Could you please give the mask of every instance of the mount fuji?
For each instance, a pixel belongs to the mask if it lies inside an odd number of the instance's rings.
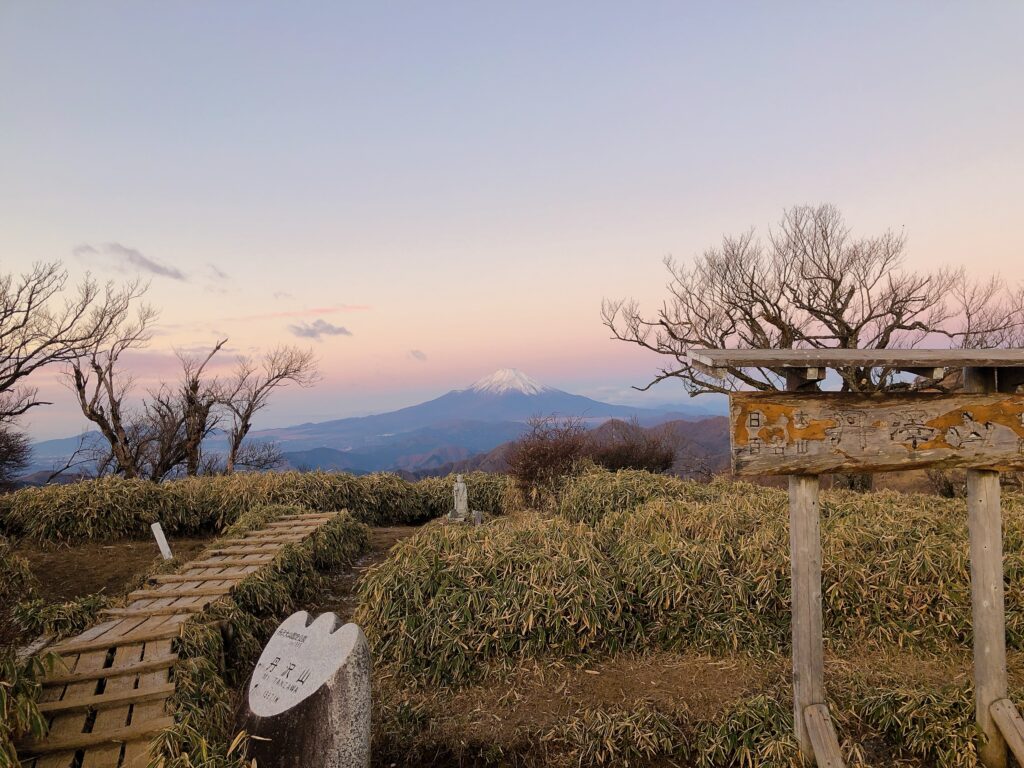
[[[292,466],[365,472],[387,470],[418,472],[465,459],[523,435],[532,416],[577,417],[594,426],[613,418],[638,420],[641,424],[652,425],[674,420],[700,418],[709,412],[688,408],[647,409],[605,403],[546,386],[517,369],[501,369],[463,389],[456,389],[426,402],[382,414],[300,425],[251,433],[254,439],[276,442]]]
[[[716,411],[684,406],[649,409],[609,404],[546,386],[517,369],[501,369],[463,389],[456,389],[426,402],[382,414],[250,432],[252,440],[276,443],[292,468],[338,470],[359,473],[387,470],[420,475],[471,459],[519,437],[528,429],[528,421],[535,416],[577,417],[593,428],[611,419],[636,419],[642,426],[654,426],[672,421],[684,424],[713,415]],[[32,471],[46,474],[76,449],[79,437],[35,443]],[[212,452],[223,451],[222,437],[212,437],[205,449]],[[90,439],[100,439],[97,433],[89,433]]]

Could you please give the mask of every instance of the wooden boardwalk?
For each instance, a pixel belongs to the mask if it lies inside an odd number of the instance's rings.
[[[62,662],[43,683],[40,707],[51,727],[46,738],[18,744],[18,754],[25,768],[144,768],[149,762],[149,746],[154,737],[174,722],[165,705],[175,690],[170,671],[177,658],[171,644],[188,618],[231,590],[246,577],[268,564],[285,544],[302,541],[337,512],[300,514],[282,518],[241,538],[224,541],[219,548],[204,552],[201,559],[184,565],[178,573],[150,578],[151,586],[129,594],[126,607],[105,610],[103,623],[47,649],[58,654]]]

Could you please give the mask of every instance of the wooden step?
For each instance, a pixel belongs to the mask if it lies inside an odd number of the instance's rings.
[[[30,756],[57,752],[72,751],[110,743],[122,743],[150,737],[174,725],[174,717],[161,717],[122,728],[94,733],[85,733],[59,738],[49,738],[24,742],[18,745],[19,757],[23,759]]]
[[[182,624],[177,623],[149,630],[121,635],[113,635],[109,637],[102,636],[96,639],[76,643],[71,641],[53,646],[50,650],[65,655],[93,650],[101,650],[134,643],[142,643],[156,640],[177,638],[181,632]]]
[[[47,714],[85,710],[96,710],[110,708],[124,704],[165,699],[174,693],[175,687],[172,682],[161,686],[145,689],[135,689],[109,695],[85,696],[49,702],[43,702],[38,704],[39,711]]]
[[[210,560],[190,563],[185,566],[190,569],[205,568],[240,566],[261,566],[270,563],[273,559],[274,553],[266,553],[266,558],[259,560],[248,560],[227,558],[219,561]]]
[[[244,546],[257,546],[272,545],[283,546],[289,544],[299,543],[308,538],[308,534],[304,533],[300,535],[292,535],[278,539],[264,539],[254,540],[242,539],[226,542],[224,543],[223,547]]]
[[[218,587],[200,587],[162,590],[151,590],[145,589],[132,592],[126,598],[131,602],[141,600],[187,597],[212,596],[219,596],[227,594],[233,589],[233,585]]]
[[[219,574],[187,575],[179,574],[166,574],[153,576],[148,579],[151,583],[161,584],[172,583],[187,583],[191,582],[198,583],[231,581],[235,583],[252,574],[250,573],[243,573],[231,572],[233,573]],[[251,566],[258,566],[262,563],[252,563]]]
[[[202,612],[210,601],[185,605],[157,606],[132,608],[110,608],[101,610],[99,615],[112,618],[133,618],[164,615],[175,615]]]
[[[296,523],[302,523],[315,522],[330,519],[336,516],[338,512],[312,512],[300,514],[283,516],[274,520],[267,524],[264,528],[291,524]]]
[[[274,554],[282,547],[278,544],[270,544],[263,547],[236,547],[216,549],[206,553],[209,556],[222,556],[241,555],[264,554]],[[267,549],[266,546],[274,546],[276,549]]]
[[[115,667],[56,675],[47,676],[42,682],[43,687],[55,687],[83,681],[105,679],[134,675],[171,667],[178,659],[178,655],[167,655],[121,667]]]

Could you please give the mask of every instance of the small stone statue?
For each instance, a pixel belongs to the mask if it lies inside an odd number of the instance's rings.
[[[450,516],[451,520],[465,521],[469,519],[468,496],[468,491],[462,475],[458,474],[454,486],[454,508]]]

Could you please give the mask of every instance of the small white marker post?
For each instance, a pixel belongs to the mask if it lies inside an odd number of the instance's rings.
[[[159,522],[151,524],[151,529],[158,545],[162,556],[164,560],[170,560],[174,558],[165,535]]]

